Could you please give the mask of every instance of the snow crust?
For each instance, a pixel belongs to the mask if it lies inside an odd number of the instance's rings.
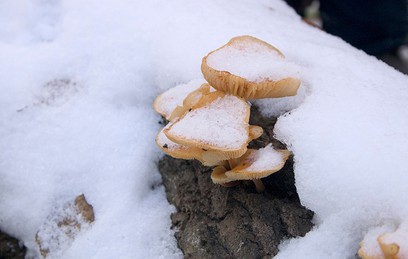
[[[263,113],[281,115],[275,130],[277,137],[286,143],[294,155],[296,183],[301,202],[316,213],[314,229],[303,238],[291,239],[282,244],[277,258],[353,258],[360,242],[371,229],[391,221],[398,226],[408,219],[408,179],[406,165],[408,154],[408,78],[381,62],[353,48],[339,39],[307,25],[284,3],[278,0],[194,1],[178,0],[124,1],[118,2],[95,0],[19,1],[5,0],[0,3],[0,152],[0,228],[23,241],[30,257],[38,258],[39,254],[34,237],[54,206],[83,192],[95,211],[95,221],[90,229],[77,237],[60,258],[181,258],[170,225],[170,213],[175,209],[167,203],[155,163],[162,154],[153,142],[159,129],[160,116],[154,113],[152,106],[155,97],[168,88],[201,76],[200,67],[202,57],[237,35],[252,35],[274,45],[284,53],[287,61],[297,64],[302,82],[300,96],[261,101]],[[65,86],[54,87],[52,82],[59,82]]]
[[[282,159],[282,154],[273,148],[272,144],[270,144],[263,148],[262,148],[248,156],[247,159],[251,161],[254,161],[249,167],[245,168],[245,171],[254,172],[259,172],[273,169],[274,168],[283,162]]]
[[[231,150],[236,150],[241,148],[248,140],[248,123],[244,120],[248,115],[248,104],[240,98],[232,95],[225,95],[224,97],[220,97],[200,108],[194,109],[186,114],[178,121],[173,124],[168,132],[171,136],[178,137],[185,140],[190,140],[216,148]]]
[[[267,80],[278,80],[289,77],[293,77],[297,78],[299,73],[299,69],[295,64],[285,60],[277,51],[258,42],[252,42],[240,41],[224,47],[210,54],[207,59],[207,65],[219,71],[226,71],[244,78],[252,82],[259,82]]]

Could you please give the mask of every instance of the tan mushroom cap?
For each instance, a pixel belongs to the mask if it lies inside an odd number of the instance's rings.
[[[188,112],[181,117],[176,119],[172,125],[163,131],[169,139],[176,143],[188,146],[197,147],[201,148],[205,150],[218,151],[217,155],[223,155],[222,160],[241,156],[246,152],[248,143],[251,139],[250,134],[249,120],[250,110],[249,104],[245,100],[235,96],[227,95],[224,93],[217,91],[203,96],[196,105],[192,107],[190,112]],[[230,141],[232,144],[229,146],[228,137],[234,133],[240,139],[236,140],[234,139]],[[200,131],[196,132],[190,128],[196,125]],[[219,125],[225,117],[231,120]],[[220,141],[228,142],[228,144],[220,143]],[[197,121],[199,118],[204,120]],[[218,139],[215,135],[219,134]],[[228,128],[229,125],[234,128]],[[190,124],[191,121],[196,123]],[[227,136],[227,139],[222,138]],[[223,127],[222,129],[216,127]],[[260,128],[253,128],[258,130]]]
[[[204,80],[200,79],[196,79],[184,84],[181,84],[169,89],[157,96],[153,104],[153,107],[156,112],[160,114],[168,120],[170,120],[170,117],[175,109],[178,107],[178,104],[182,104],[184,107],[184,99],[190,94],[197,91],[201,93],[209,92],[210,85],[206,84]]]
[[[211,176],[214,183],[220,184],[224,184],[232,181],[243,180],[254,180],[266,177],[282,169],[286,161],[290,155],[290,152],[287,150],[275,150],[281,154],[281,160],[276,164],[272,164],[268,167],[263,167],[262,170],[254,170],[250,167],[257,162],[258,155],[260,151],[258,150],[249,149],[246,153],[240,160],[237,166],[236,166],[230,170],[224,171],[220,169],[214,170]]]
[[[237,44],[248,43],[260,44],[275,52],[284,59],[284,56],[278,49],[267,43],[251,36],[240,36],[231,39],[227,44],[211,52],[202,59],[201,69],[205,79],[209,82],[209,84],[218,90],[227,93],[239,96],[246,99],[276,98],[296,95],[298,89],[300,85],[300,80],[292,77],[288,77],[277,80],[272,80],[268,79],[257,82],[254,82],[240,76],[233,74],[228,71],[220,71],[209,66],[207,60],[210,55],[223,49],[223,48]]]

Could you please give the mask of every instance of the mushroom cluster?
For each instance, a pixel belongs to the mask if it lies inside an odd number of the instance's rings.
[[[274,98],[296,95],[300,83],[298,79],[285,75],[285,71],[279,71],[284,63],[284,56],[279,50],[265,42],[250,36],[240,36],[232,39],[225,45],[211,52],[202,59],[201,70],[206,80],[197,80],[171,88],[157,97],[154,103],[154,109],[170,122],[157,134],[156,144],[167,154],[175,158],[186,159],[196,159],[206,166],[214,166],[211,178],[215,183],[227,186],[235,185],[239,180],[252,180],[255,184],[257,191],[263,191],[264,187],[260,179],[278,171],[283,167],[290,154],[289,150],[275,150],[271,144],[259,150],[247,149],[249,142],[263,135],[263,130],[260,126],[249,125],[250,111],[249,99]]]

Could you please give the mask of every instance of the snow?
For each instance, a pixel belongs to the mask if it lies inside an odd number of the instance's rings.
[[[260,172],[273,169],[284,162],[282,154],[278,151],[273,148],[272,144],[270,144],[263,148],[262,148],[248,156],[246,159],[253,162],[251,165],[246,168],[245,169],[246,172]]]
[[[297,78],[299,73],[299,68],[293,63],[287,61],[273,48],[263,43],[252,40],[245,39],[235,41],[208,55],[207,62],[208,66],[219,71],[226,71],[239,76],[253,82],[261,82],[267,80],[278,80],[289,77]]]
[[[249,134],[248,130],[249,106],[244,100],[238,97],[230,95],[227,95],[217,98],[201,107],[192,110],[186,114],[172,125],[167,132],[168,136],[190,142],[199,143],[197,146],[207,146],[214,149],[231,150],[236,150],[240,149],[248,142]],[[214,94],[218,94],[216,91]]]
[[[200,67],[202,57],[237,35],[251,35],[270,43],[282,51],[288,61],[298,65],[302,83],[299,96],[260,101],[263,113],[281,115],[275,130],[276,136],[287,144],[294,155],[296,184],[302,204],[314,211],[316,227],[303,238],[290,239],[282,244],[277,258],[351,258],[356,254],[360,242],[371,229],[393,221],[398,227],[408,219],[408,179],[405,161],[408,156],[408,78],[381,62],[353,48],[339,39],[302,23],[299,17],[282,2],[277,0],[197,1],[176,0],[124,1],[34,0],[30,2],[5,0],[0,3],[0,89],[0,228],[23,241],[31,258],[39,256],[35,235],[54,208],[68,199],[84,193],[95,211],[95,221],[90,229],[79,235],[63,253],[62,258],[181,258],[171,226],[170,215],[174,209],[166,200],[156,163],[162,154],[153,142],[160,129],[159,117],[152,109],[153,99],[166,89],[201,76]]]

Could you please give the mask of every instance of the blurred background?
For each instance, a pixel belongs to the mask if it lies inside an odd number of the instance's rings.
[[[286,0],[287,3],[294,8],[297,13],[302,16],[307,23],[320,28],[325,31],[341,38],[352,45],[381,60],[405,74],[408,74],[408,1],[406,0],[342,0]]]

